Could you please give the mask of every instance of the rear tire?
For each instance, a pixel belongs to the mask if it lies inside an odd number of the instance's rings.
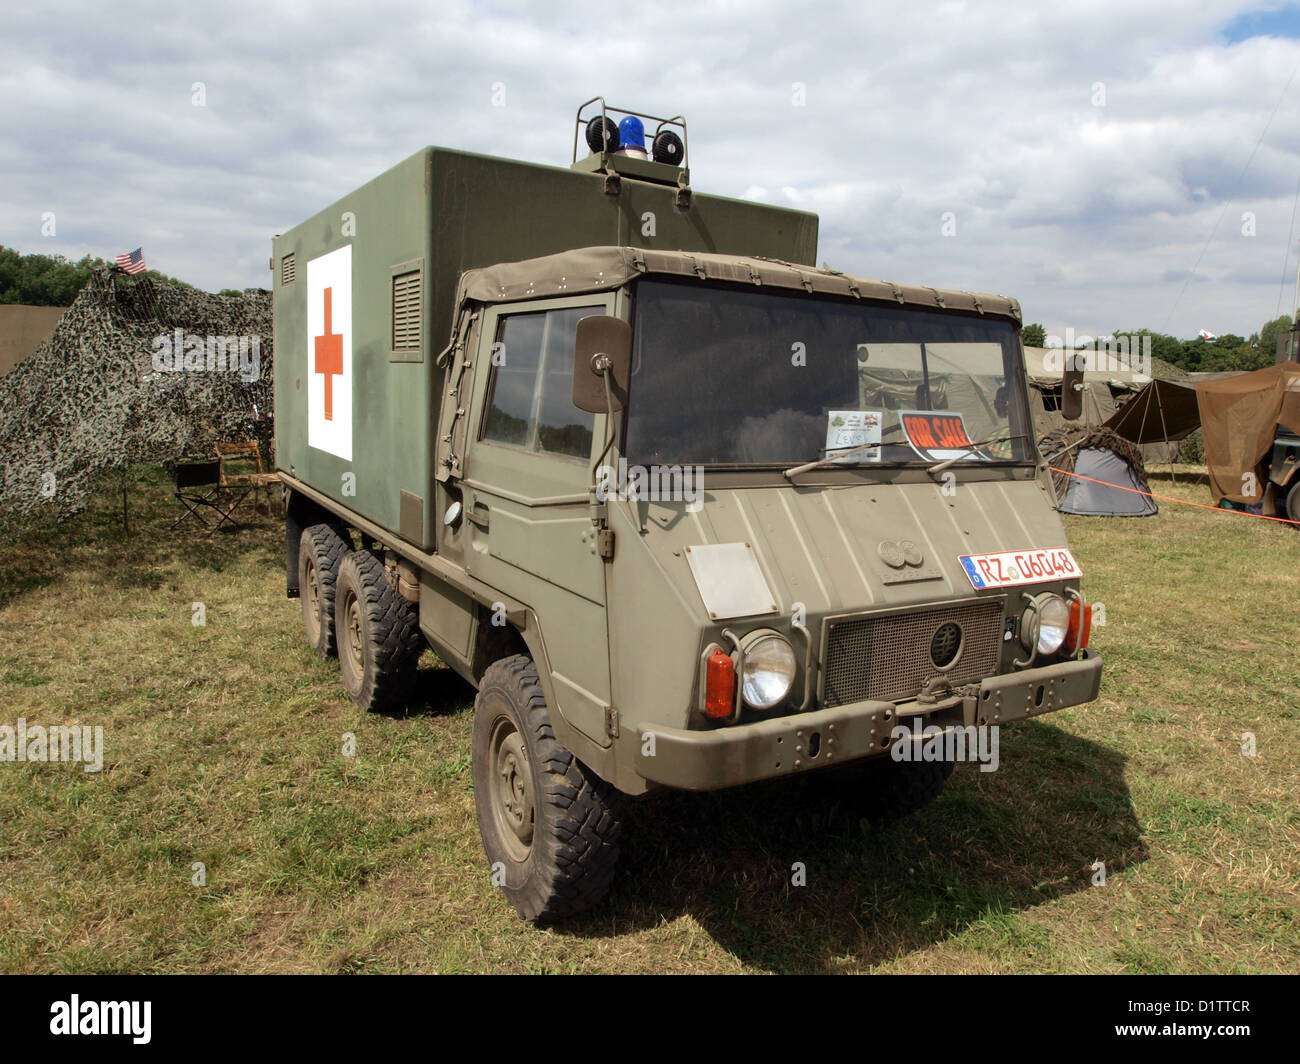
[[[1285,514],[1290,521],[1300,522],[1300,478],[1296,478],[1292,484],[1286,497]]]
[[[315,524],[303,530],[300,541],[299,560],[299,589],[305,635],[308,643],[319,657],[326,659],[336,654],[335,613],[335,592],[341,559],[352,549],[350,543],[335,527],[325,524]]]
[[[901,819],[920,810],[940,797],[954,769],[952,761],[895,761],[889,754],[829,771],[824,774],[824,780],[840,804],[857,812],[872,822],[885,823]]]
[[[342,681],[353,701],[363,710],[385,712],[401,708],[408,697],[422,643],[415,609],[388,585],[382,561],[371,551],[353,551],[341,562],[335,594],[335,624]]]
[[[484,673],[475,705],[472,759],[476,812],[493,882],[501,886],[520,916],[536,923],[552,923],[590,908],[605,895],[613,878],[618,856],[619,821],[610,804],[611,789],[555,739],[534,662],[523,654],[495,661]]]

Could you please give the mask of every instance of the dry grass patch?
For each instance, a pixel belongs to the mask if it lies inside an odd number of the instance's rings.
[[[314,659],[300,639],[298,605],[283,598],[282,526],[263,518],[244,531],[205,538],[168,532],[171,514],[160,475],[145,471],[135,489],[134,534],[123,537],[111,495],[73,523],[11,537],[0,570],[0,722],[102,724],[107,748],[104,771],[92,776],[74,765],[0,765],[0,971],[467,972],[1089,972],[1294,971],[1300,968],[1300,857],[1296,637],[1300,627],[1300,534],[1269,522],[1165,504],[1154,519],[1067,519],[1090,596],[1106,604],[1107,623],[1093,639],[1108,661],[1099,702],[1005,730],[998,773],[959,768],[945,798],[906,823],[877,829],[830,807],[808,779],[628,804],[622,873],[603,909],[558,930],[525,926],[490,885],[477,834],[468,757],[472,692],[429,654],[422,663],[424,700],[403,717],[363,716],[345,699],[333,666]],[[1153,490],[1205,502],[1209,492],[1182,472],[1176,485],[1157,476]],[[806,864],[808,886],[790,886],[792,863]],[[342,757],[343,733],[356,735],[358,757]],[[1091,886],[1093,862],[1106,863],[1106,886]],[[1241,755],[1243,732],[1256,735],[1257,757]],[[204,603],[206,625],[192,625],[193,603]]]

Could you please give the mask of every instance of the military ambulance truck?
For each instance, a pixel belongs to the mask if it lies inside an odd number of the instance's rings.
[[[475,802],[489,869],[523,918],[550,922],[593,905],[609,887],[617,855],[617,791],[636,796],[668,788],[707,790],[815,772],[870,817],[901,816],[939,795],[954,757],[914,758],[920,735],[966,734],[1095,699],[1103,663],[1087,646],[1090,613],[1031,427],[1015,300],[859,278],[816,266],[815,215],[696,193],[689,181],[685,122],[608,109],[599,97],[577,112],[573,165],[545,167],[431,146],[273,240],[277,466],[286,489],[287,594],[300,597],[307,640],[321,657],[337,656],[343,686],[362,709],[401,711],[425,645],[476,688],[472,759]]]

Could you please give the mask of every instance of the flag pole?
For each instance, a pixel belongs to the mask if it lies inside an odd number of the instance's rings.
[[[1292,322],[1286,350],[1287,360],[1300,362],[1300,310],[1300,261],[1298,261],[1297,270],[1296,292],[1293,302],[1293,309]]]
[[[1295,296],[1293,302],[1293,325],[1300,321],[1300,262],[1298,262],[1297,271],[1297,278]]]

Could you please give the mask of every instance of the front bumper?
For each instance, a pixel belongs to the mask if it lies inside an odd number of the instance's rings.
[[[1097,653],[1086,649],[1082,658],[993,677],[962,688],[952,696],[932,704],[869,701],[707,731],[694,731],[645,725],[624,731],[625,741],[636,744],[635,765],[637,773],[650,782],[688,790],[718,789],[881,755],[888,749],[894,727],[920,717],[923,723],[943,726],[998,725],[1092,701],[1098,696],[1103,662]]]

